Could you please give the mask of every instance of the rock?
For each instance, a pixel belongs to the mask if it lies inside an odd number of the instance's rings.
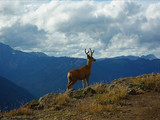
[[[128,89],[127,92],[129,95],[137,95],[137,93],[135,89]]]
[[[55,98],[56,98],[57,94],[50,93],[48,94],[47,94],[39,99],[38,101],[39,103],[39,108],[50,108],[48,107],[52,106],[51,102],[52,104]]]
[[[38,110],[39,109],[43,109],[43,107],[39,107],[39,103],[35,103],[30,105],[30,109]]]
[[[56,94],[50,93],[48,94],[47,94],[39,99],[40,104],[44,104],[48,103],[51,99],[52,98],[58,95]]]
[[[96,93],[101,94],[107,92],[109,84],[108,86],[108,84],[100,83],[99,84],[91,85],[90,87],[94,90],[95,90]]]
[[[83,90],[81,89],[79,90],[71,89],[67,91],[66,92],[66,93],[69,97],[74,98],[75,98],[79,99],[84,97]]]
[[[86,87],[88,88],[85,88],[83,93],[84,93],[85,96],[94,96],[92,95],[96,93],[97,92],[90,87]]]
[[[127,92],[129,95],[133,95],[144,94],[145,93],[144,90],[140,89],[128,88]]]
[[[68,90],[64,93],[66,94],[70,97],[74,97],[73,96],[76,92],[76,90],[72,88]]]
[[[71,89],[65,92],[69,97],[73,98],[77,98],[78,99],[91,96],[97,92],[90,87],[88,87],[84,89],[74,90],[76,89]]]
[[[68,90],[67,89],[65,93],[68,94],[70,94],[76,91],[74,88],[72,88]]]
[[[30,102],[25,104],[24,107],[29,108],[35,110],[41,109],[43,108],[39,108],[39,104],[38,100],[33,100]]]

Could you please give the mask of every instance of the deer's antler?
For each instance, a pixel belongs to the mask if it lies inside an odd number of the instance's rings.
[[[85,53],[87,56],[89,53],[89,52],[88,50],[87,52],[85,48]]]
[[[91,48],[90,48],[91,56],[93,56],[94,50],[91,50]]]

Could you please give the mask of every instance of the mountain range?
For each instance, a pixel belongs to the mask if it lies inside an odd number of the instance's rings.
[[[3,111],[10,110],[16,108],[25,103],[35,98],[33,95],[32,95],[27,91],[21,87],[20,87],[8,80],[0,76],[0,110]]]
[[[149,55],[145,55],[138,57],[140,56],[131,56],[133,55],[126,56],[122,56],[114,57],[115,59],[119,59],[126,58],[132,60],[136,60],[142,58],[150,60],[158,59],[155,55],[151,54],[147,54]]]
[[[12,49],[10,46],[0,43],[0,75],[10,80],[16,84],[24,88],[34,95],[34,96],[39,97],[47,93],[52,92],[60,92],[65,90],[66,89],[67,81],[67,73],[72,69],[78,68],[87,63],[86,59],[66,57],[53,57],[45,55],[44,53],[34,52],[29,53],[16,50]],[[113,58],[107,58],[99,59],[94,63],[93,64],[92,69],[92,73],[90,79],[90,84],[92,84],[98,82],[104,82],[109,83],[113,80],[120,77],[137,76],[142,74],[155,72],[160,72],[160,59],[157,58],[153,55],[146,55],[148,56],[143,56],[139,57],[135,56],[124,56]],[[72,87],[77,88],[82,87],[82,82],[78,82]]]

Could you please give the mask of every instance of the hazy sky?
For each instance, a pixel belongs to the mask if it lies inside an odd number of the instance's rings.
[[[49,55],[54,56],[86,57],[84,53],[84,48],[91,48],[95,50],[95,54],[94,55],[96,58],[111,57],[123,55],[135,55],[139,56],[149,54],[154,54],[158,57],[160,57],[160,0],[142,0],[144,1],[136,0],[118,0],[110,1],[112,0],[103,1],[93,0],[87,1],[73,0],[75,1],[67,0],[43,0],[0,0],[0,42],[7,44],[16,49],[24,51],[32,51],[43,52]]]

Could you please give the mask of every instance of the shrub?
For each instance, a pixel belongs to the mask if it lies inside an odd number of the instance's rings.
[[[143,81],[141,81],[139,85],[139,89],[140,88],[144,90],[145,86],[145,82]]]

